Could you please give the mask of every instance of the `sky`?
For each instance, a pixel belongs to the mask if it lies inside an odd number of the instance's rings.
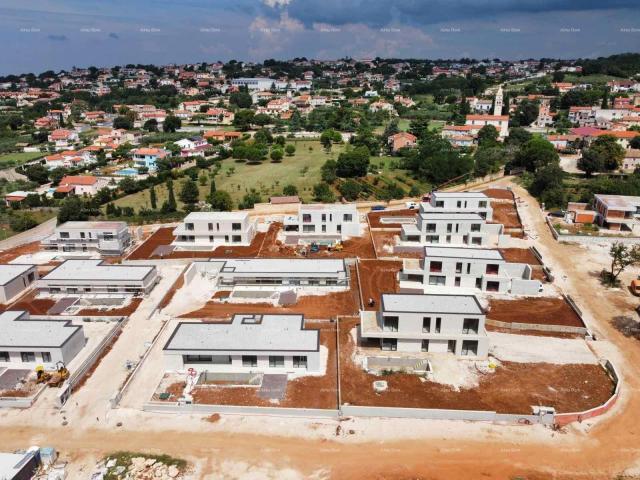
[[[391,57],[402,58],[500,58],[504,59],[597,57],[616,53],[640,51],[640,0],[0,0],[0,74],[16,74],[92,66],[110,66],[131,63],[155,64],[209,62],[230,60],[259,61],[270,58],[283,59],[302,57],[323,59]]]

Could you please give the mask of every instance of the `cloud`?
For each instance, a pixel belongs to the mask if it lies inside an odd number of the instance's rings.
[[[263,3],[268,6],[272,8],[273,8],[283,7],[289,5],[291,2],[291,0],[263,0]]]
[[[67,41],[68,39],[68,37],[64,35],[53,34],[49,34],[48,36],[47,34],[47,38],[52,41]]]
[[[119,35],[113,32],[111,32],[108,34],[108,38],[113,39],[118,39],[120,38]]]

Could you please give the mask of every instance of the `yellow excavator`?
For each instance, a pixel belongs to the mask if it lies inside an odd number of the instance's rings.
[[[56,369],[53,371],[46,371],[44,367],[40,365],[36,367],[36,383],[39,384],[46,383],[50,387],[60,387],[69,376],[69,372],[65,365],[61,360],[56,363]]]

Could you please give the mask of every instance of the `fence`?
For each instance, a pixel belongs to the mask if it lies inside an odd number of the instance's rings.
[[[60,391],[56,396],[55,403],[56,407],[62,408],[72,393],[75,387],[83,380],[90,370],[100,359],[103,353],[112,343],[117,337],[128,320],[128,317],[121,317],[121,320],[113,327],[109,333],[93,351],[90,355],[75,371],[63,385]]]
[[[628,245],[631,244],[636,244],[640,243],[640,237],[621,236],[609,235],[591,235],[569,234],[563,234],[558,232],[553,225],[549,217],[546,217],[546,222],[555,240],[562,242],[578,243],[587,245],[591,245],[611,243],[620,243]]]
[[[143,411],[159,413],[194,414],[212,414],[217,413],[247,415],[285,416],[294,417],[312,417],[335,418],[339,417],[339,410],[335,409],[282,408],[276,407],[243,406],[227,405],[209,405],[168,403],[162,402],[148,402],[143,405]]]

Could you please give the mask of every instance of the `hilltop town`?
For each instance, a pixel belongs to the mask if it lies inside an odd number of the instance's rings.
[[[594,59],[479,60],[343,59],[333,61],[305,59],[77,68],[0,77],[0,355],[0,477],[14,478],[430,478],[469,478],[469,462],[485,462],[487,478],[539,478],[552,470],[570,476],[591,468],[595,478],[639,475],[635,438],[638,381],[640,265],[640,54],[629,53]],[[415,462],[433,447],[432,465]]]

